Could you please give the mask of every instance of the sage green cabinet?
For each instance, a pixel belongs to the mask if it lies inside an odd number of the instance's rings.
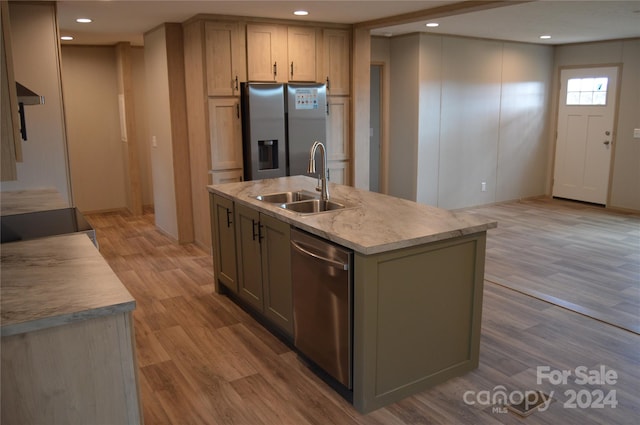
[[[238,286],[236,256],[236,243],[234,205],[233,201],[227,198],[216,195],[210,195],[211,227],[212,233],[214,264],[214,274],[216,289],[220,282],[234,292],[238,293]]]
[[[261,215],[260,219],[263,237],[261,244],[262,274],[264,293],[264,314],[274,323],[287,332],[288,335],[293,335],[292,289],[291,274],[290,239],[290,225],[269,216]]]
[[[290,272],[290,250],[289,246],[290,232],[290,226],[287,224],[243,205],[237,204],[235,209],[238,274],[238,293],[239,297],[260,312],[272,323],[277,326],[289,336],[293,334],[291,277]]]
[[[261,311],[263,306],[263,297],[261,267],[260,233],[260,216],[258,212],[242,205],[237,205],[236,210],[236,232],[238,268],[238,295],[245,301],[257,309]]]

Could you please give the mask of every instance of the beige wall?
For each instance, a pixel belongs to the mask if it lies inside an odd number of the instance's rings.
[[[148,132],[148,120],[146,108],[146,69],[144,59],[144,47],[132,47],[131,50],[134,87],[135,109],[138,155],[140,171],[142,198],[142,202],[144,206],[151,206],[154,204],[153,197],[153,186],[151,174],[151,166],[150,157],[151,147],[150,138]]]
[[[423,34],[415,34],[390,39],[390,79],[389,194],[448,209],[459,208],[545,194],[549,151],[547,117],[550,92],[553,51],[552,47]],[[486,182],[486,192],[481,191],[482,181]],[[374,49],[383,48],[378,41]]]
[[[25,106],[25,110],[28,141],[22,143],[24,162],[17,164],[18,181],[2,182],[1,189],[7,191],[52,187],[59,191],[63,199],[72,205],[72,197],[69,185],[64,120],[60,74],[59,45],[57,38],[55,7],[54,3],[21,3],[12,2],[9,7],[11,23],[14,70],[16,80],[45,98],[45,105]]]
[[[633,139],[633,128],[640,128],[640,39],[604,42],[562,46],[556,48],[555,57],[555,72],[554,93],[558,91],[559,68],[563,67],[590,66],[608,64],[621,64],[622,68],[618,103],[617,126],[615,132],[614,146],[615,152],[612,164],[612,172],[610,186],[608,206],[618,208],[640,211],[640,139]],[[552,104],[551,121],[551,132],[555,130],[556,125],[557,103],[557,96]],[[550,161],[554,160],[552,154]]]
[[[76,205],[83,212],[126,208],[124,173],[121,142],[118,101],[116,58],[114,48],[110,46],[97,47],[91,46],[63,46],[62,51],[62,75],[67,117],[69,160],[70,158],[71,179]]]
[[[70,46],[62,46],[62,75],[67,126],[67,139],[69,154],[71,181],[76,205],[82,212],[90,212],[127,208],[126,197],[125,165],[120,130],[120,119],[118,106],[117,65],[116,52],[113,46]],[[136,117],[139,147],[138,155],[140,166],[143,199],[144,205],[152,205],[153,201],[149,162],[149,150],[146,125],[146,112],[144,102],[144,50],[140,48],[132,48],[133,76],[135,83]]]

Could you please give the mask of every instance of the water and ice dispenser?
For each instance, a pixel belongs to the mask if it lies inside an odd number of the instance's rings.
[[[258,140],[258,170],[271,170],[279,168],[278,153],[278,139],[274,140]]]

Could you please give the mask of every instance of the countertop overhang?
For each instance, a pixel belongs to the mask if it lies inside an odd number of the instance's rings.
[[[296,227],[349,248],[364,255],[371,255],[482,232],[497,227],[497,222],[484,219],[468,213],[451,211],[377,193],[337,184],[329,183],[329,191],[331,199],[349,204],[351,208],[306,215],[282,209],[278,205],[257,200],[256,195],[296,190],[316,191],[317,179],[305,176],[286,177],[206,186],[209,192],[233,199],[235,202],[249,206],[264,214],[277,218]]]
[[[5,244],[1,248],[1,333],[2,337],[35,331],[82,320],[135,310],[135,301],[85,233],[77,233]]]

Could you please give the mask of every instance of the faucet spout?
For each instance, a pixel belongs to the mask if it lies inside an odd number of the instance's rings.
[[[319,174],[320,186],[315,189],[321,191],[321,200],[325,201],[329,200],[329,194],[327,180],[327,156],[325,147],[323,143],[316,141],[315,140],[310,151],[308,171],[310,173],[316,173],[316,165],[315,158],[317,150],[320,149],[321,157],[321,169]]]

